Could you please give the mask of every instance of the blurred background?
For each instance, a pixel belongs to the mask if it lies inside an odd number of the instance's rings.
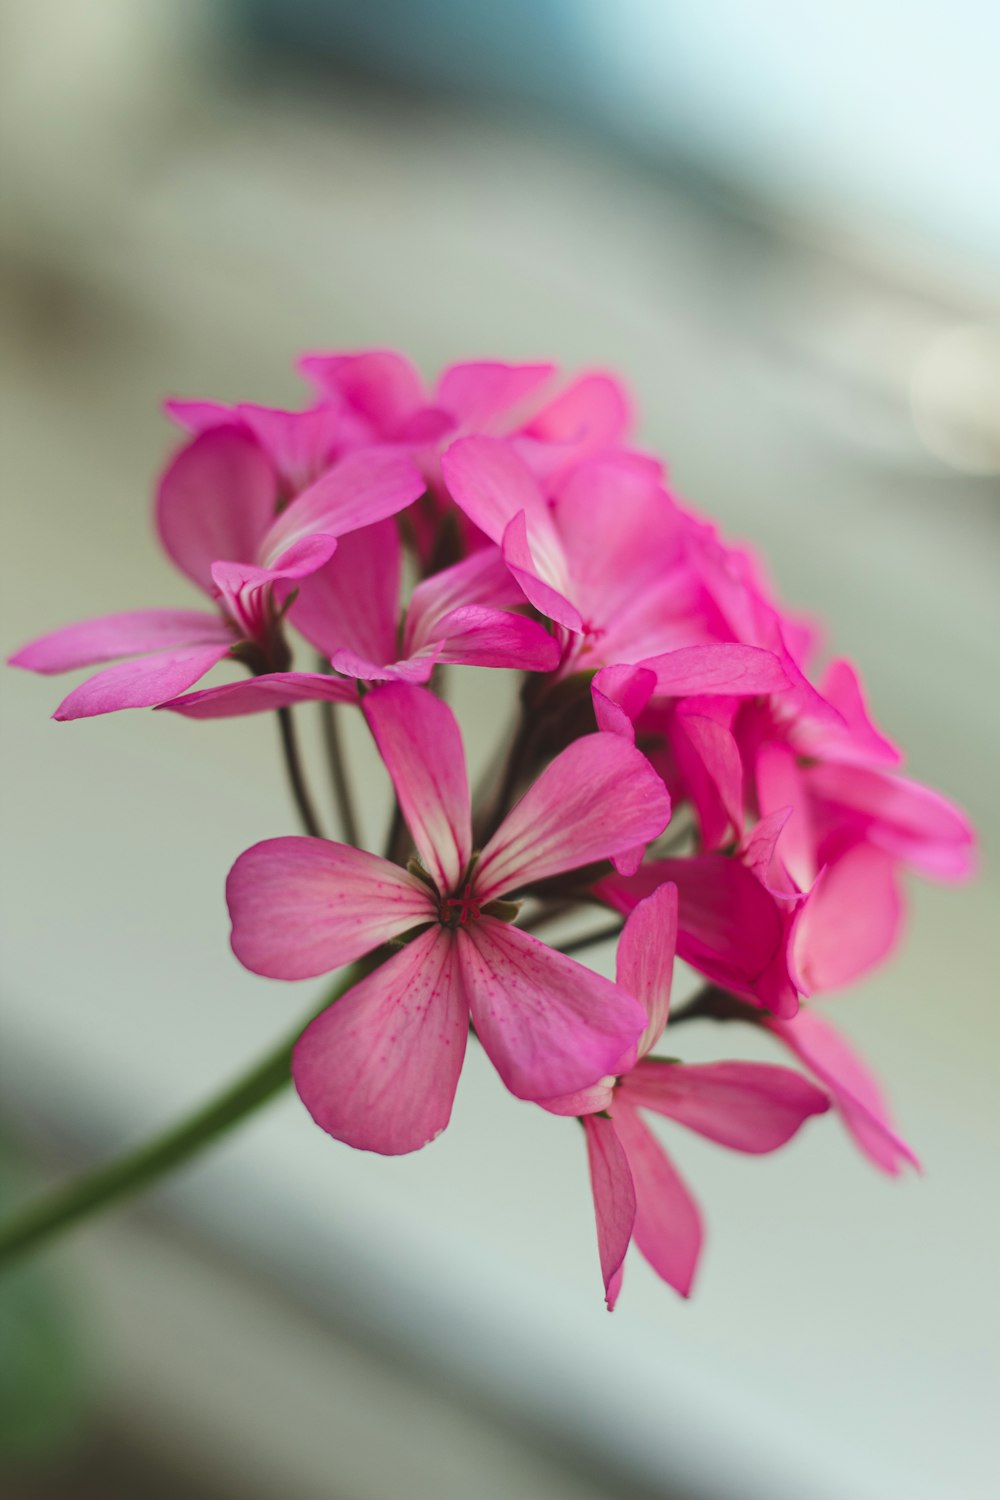
[[[0,5],[0,291],[3,452],[2,652],[80,616],[191,599],[150,538],[150,486],[173,437],[157,408],[167,394],[294,404],[304,397],[290,364],[302,348],[403,347],[430,373],[460,357],[544,358],[617,370],[636,392],[642,442],[666,454],[678,492],[763,550],[788,603],[823,615],[838,650],[860,659],[880,722],[910,750],[910,768],[971,810],[987,850],[984,875],[970,888],[914,888],[910,939],[891,964],[832,1004],[887,1081],[900,1126],[925,1160],[925,1177],[886,1183],[855,1154],[832,1118],[771,1159],[741,1160],[676,1130],[669,1143],[706,1208],[710,1240],[693,1301],[684,1305],[633,1255],[615,1317],[603,1310],[583,1152],[574,1130],[510,1097],[472,1054],[449,1132],[419,1157],[382,1161],[335,1146],[285,1098],[172,1184],[0,1283],[0,1493],[12,1500],[154,1497],[349,1500],[553,1499],[925,1500],[995,1494],[996,1211],[998,884],[987,855],[998,834],[997,543],[1000,532],[999,11],[986,0],[843,0],[836,6],[777,0],[336,0],[4,0]],[[11,672],[3,680],[0,1200],[11,1201],[180,1117],[283,1035],[313,995],[251,978],[229,955],[221,882],[237,851],[293,826],[269,721],[199,724],[143,713],[60,726],[47,718],[68,684]],[[472,759],[484,757],[497,720],[490,682],[461,687]],[[373,840],[384,808],[357,735],[351,744]],[[718,1036],[691,1026],[689,1056],[717,1054]]]

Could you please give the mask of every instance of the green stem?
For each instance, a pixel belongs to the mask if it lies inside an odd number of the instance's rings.
[[[289,1082],[292,1051],[302,1026],[209,1104],[152,1141],[57,1188],[0,1223],[0,1270],[39,1247],[69,1228],[119,1200],[143,1190],[191,1158],[277,1095]],[[354,965],[325,998],[322,1009],[337,999],[374,966],[370,958]]]
[[[289,707],[281,707],[277,712],[283,755],[293,797],[302,823],[308,835],[322,838],[322,831],[306,781],[301,761],[293,719]]]

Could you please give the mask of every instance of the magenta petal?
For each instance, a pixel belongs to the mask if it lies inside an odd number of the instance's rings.
[[[395,518],[390,518],[343,536],[331,561],[303,581],[288,616],[297,629],[326,657],[331,658],[338,649],[345,649],[373,664],[385,665],[396,659],[402,552]]]
[[[596,720],[600,730],[619,734],[635,743],[635,723],[652,696],[656,683],[655,673],[644,668],[621,665],[614,665],[600,669],[592,680],[591,688]]]
[[[298,361],[298,368],[323,393],[338,398],[362,418],[377,436],[390,437],[425,403],[420,377],[408,359],[393,351],[371,351],[355,354],[307,354]]]
[[[663,784],[641,752],[619,736],[601,733],[580,738],[555,758],[517,804],[484,849],[476,874],[476,887],[484,900],[516,889],[525,884],[623,853],[659,835],[670,816],[670,799]]]
[[[43,674],[54,674],[122,657],[157,652],[176,647],[199,646],[225,642],[228,648],[234,640],[231,630],[218,615],[199,611],[158,609],[117,613],[80,622],[38,638],[16,652],[8,664]]]
[[[632,419],[628,399],[619,382],[612,377],[598,372],[578,376],[560,394],[534,415],[523,431],[528,436],[550,444],[569,445],[576,459],[619,442],[624,436]]]
[[[435,916],[434,904],[425,885],[405,871],[366,851],[316,838],[286,837],[259,842],[239,856],[230,872],[225,889],[232,922],[232,947],[238,959],[251,971],[272,978],[294,980],[323,974],[363,956],[384,942]]]
[[[796,968],[810,994],[842,988],[883,960],[896,944],[901,928],[903,911],[895,860],[882,850],[867,844],[856,844],[824,869],[813,885],[796,924],[793,945]]]
[[[626,921],[617,949],[616,983],[637,999],[647,1013],[647,1026],[638,1044],[638,1055],[643,1056],[662,1034],[668,1019],[678,922],[678,896],[676,884],[664,883],[652,894],[637,904]]]
[[[451,366],[442,373],[434,398],[434,404],[448,412],[463,429],[487,428],[499,418],[507,418],[505,426],[510,427],[516,417],[516,408],[539,390],[556,372],[552,364],[514,365],[498,362],[471,362]]]
[[[157,528],[166,551],[182,571],[207,592],[212,592],[212,564],[218,561],[250,562],[256,559],[258,547],[274,515],[278,492],[276,472],[257,442],[243,426],[221,425],[204,431],[183,448],[165,472],[158,487],[156,507]]]
[[[468,1015],[452,941],[439,926],[420,935],[310,1023],[294,1048],[292,1070],[296,1089],[316,1123],[331,1136],[356,1148],[393,1156],[417,1150],[437,1137],[448,1123],[467,1043]]]
[[[632,1238],[643,1255],[660,1277],[685,1297],[689,1297],[704,1238],[698,1205],[680,1175],[659,1143],[622,1097],[616,1097],[613,1118],[619,1141],[625,1150],[636,1193],[636,1215]]]
[[[579,610],[567,597],[568,583],[564,581],[564,571],[561,566],[546,568],[529,539],[527,518],[523,510],[513,517],[505,530],[502,541],[502,552],[505,563],[527,599],[539,612],[576,634],[583,633],[584,625]],[[555,578],[555,582],[546,581],[545,573]]]
[[[553,1114],[565,1117],[582,1117],[608,1110],[613,1100],[617,1077],[615,1073],[610,1073],[596,1083],[582,1089],[550,1099],[536,1101],[540,1107]],[[630,1051],[630,1057],[635,1051],[634,1046]]]
[[[600,1262],[608,1309],[612,1310],[620,1290],[622,1265],[630,1242],[636,1214],[636,1194],[626,1154],[619,1140],[612,1120],[598,1115],[588,1115],[583,1120],[594,1204]]]
[[[192,693],[159,704],[157,708],[181,714],[194,719],[210,719],[240,716],[276,710],[303,702],[323,700],[338,703],[357,701],[357,688],[353,682],[323,674],[290,672],[268,674]]]
[[[672,719],[670,741],[679,771],[695,809],[701,831],[702,845],[707,850],[717,849],[724,843],[731,829],[738,838],[743,833],[743,767],[738,747],[730,728],[716,719],[692,709],[689,702],[679,704]]]
[[[295,542],[306,536],[320,534],[338,537],[394,515],[418,498],[426,487],[419,471],[406,454],[394,447],[364,449],[347,455],[298,496],[278,517],[260,544],[259,561],[269,567]]]
[[[332,652],[331,663],[337,671],[349,677],[366,682],[379,682],[396,681],[418,685],[427,684],[441,655],[441,648],[437,647],[423,652],[409,659],[386,663],[368,660],[345,648]]]
[[[743,696],[779,691],[788,686],[788,679],[780,659],[772,652],[755,646],[727,643],[714,643],[676,649],[643,661],[641,665],[656,675],[655,697],[686,697],[717,694]]]
[[[920,1162],[911,1149],[893,1130],[888,1109],[875,1076],[843,1036],[811,1010],[800,1010],[794,1019],[786,1021],[767,1019],[767,1028],[785,1044],[832,1094],[845,1125],[864,1154],[881,1170],[891,1175],[897,1175],[906,1161],[920,1171]]]
[[[498,548],[492,545],[483,545],[462,561],[427,577],[414,588],[407,611],[404,646],[407,655],[440,637],[440,622],[462,607],[475,606],[503,609],[523,606],[524,600],[522,592],[512,579]]]
[[[457,721],[446,704],[427,690],[404,683],[389,683],[365,695],[362,707],[396,791],[400,805],[422,862],[444,895],[453,890],[468,866],[472,845],[470,803],[463,748]]]
[[[967,878],[975,866],[974,832],[963,812],[947,798],[920,783],[879,770],[831,763],[810,767],[806,773],[810,793],[831,805],[833,818],[842,822],[845,808],[855,816],[870,841],[929,876],[943,880]]]
[[[770,1152],[785,1144],[811,1115],[823,1113],[830,1108],[828,1097],[794,1070],[758,1063],[726,1062],[700,1065],[676,1064],[646,1058],[620,1085],[631,1105],[651,1109],[726,1147],[753,1154]]]
[[[142,708],[156,706],[182,693],[228,654],[229,644],[200,646],[147,656],[108,667],[74,689],[61,703],[52,717],[64,721],[130,708]]]
[[[478,1037],[508,1089],[519,1098],[546,1100],[577,1091],[604,1078],[633,1045],[646,1020],[640,1004],[610,982],[516,928],[486,916],[456,930],[464,983]]]
[[[559,665],[560,651],[557,641],[538,622],[507,611],[469,605],[455,610],[440,620],[441,642],[437,650],[437,659],[442,663],[531,671],[553,671]]]

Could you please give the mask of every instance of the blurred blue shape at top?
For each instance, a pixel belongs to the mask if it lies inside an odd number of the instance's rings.
[[[258,43],[314,63],[326,61],[427,93],[527,100],[654,154],[660,153],[797,212],[844,221],[884,241],[903,236],[985,271],[995,284],[1000,242],[1000,2],[994,0],[752,0],[422,0],[243,0],[241,11]]]

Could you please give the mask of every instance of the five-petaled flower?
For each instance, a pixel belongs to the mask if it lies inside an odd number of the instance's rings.
[[[236,955],[249,969],[273,978],[301,979],[332,970],[406,934],[406,944],[309,1025],[295,1048],[293,1072],[297,1089],[316,1121],[332,1135],[357,1147],[392,1154],[415,1150],[436,1136],[448,1122],[464,1055],[470,1012],[476,1034],[507,1087],[518,1097],[537,1100],[583,1088],[629,1062],[646,1018],[639,1000],[506,920],[510,912],[494,904],[554,875],[626,854],[659,835],[670,817],[667,792],[640,752],[617,736],[598,733],[576,740],[543,771],[477,856],[473,853],[469,794],[459,728],[448,706],[423,688],[394,682],[366,694],[363,707],[417,850],[421,867],[405,869],[359,849],[321,840],[295,837],[264,841],[239,856],[227,886]]]

